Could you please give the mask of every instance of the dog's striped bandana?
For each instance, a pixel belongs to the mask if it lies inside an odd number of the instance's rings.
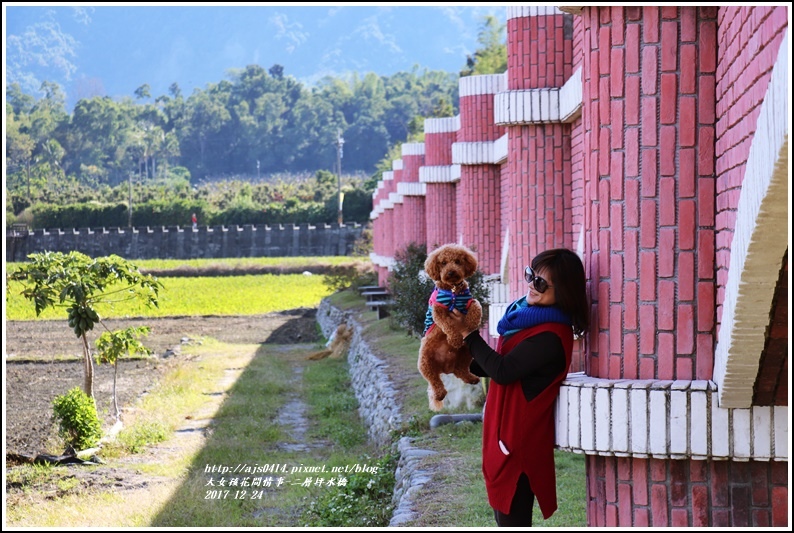
[[[465,315],[471,303],[472,296],[468,288],[459,293],[435,287],[429,299],[425,322],[425,328],[422,335],[424,336],[434,324],[432,313],[432,309],[434,305],[440,305],[451,311],[456,308]]]

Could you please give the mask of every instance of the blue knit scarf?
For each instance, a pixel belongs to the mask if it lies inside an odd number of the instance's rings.
[[[504,315],[500,320],[497,326],[498,333],[505,339],[518,331],[544,323],[552,322],[572,325],[572,321],[568,314],[564,312],[557,307],[551,306],[541,306],[529,305],[526,300],[526,295],[510,304]]]

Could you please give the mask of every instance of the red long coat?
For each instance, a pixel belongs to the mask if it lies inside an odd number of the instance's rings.
[[[554,457],[555,431],[555,402],[558,396],[561,383],[566,376],[571,362],[573,343],[573,335],[571,326],[554,323],[546,323],[517,332],[504,342],[500,337],[497,351],[502,355],[507,354],[519,343],[527,338],[545,331],[551,331],[561,339],[566,359],[565,369],[556,377],[549,386],[529,402],[525,398],[520,379],[506,386],[491,381],[486,401],[483,420],[483,472],[490,506],[508,515],[520,473],[526,473],[545,520],[557,510],[556,481]]]

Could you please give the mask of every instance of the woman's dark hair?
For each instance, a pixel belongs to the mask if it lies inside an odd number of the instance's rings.
[[[554,287],[557,307],[571,316],[574,333],[579,337],[589,328],[589,310],[587,301],[586,278],[582,261],[577,254],[570,250],[563,248],[557,248],[544,251],[535,256],[532,261],[531,266],[536,272],[541,270],[546,271],[551,279],[549,281]]]

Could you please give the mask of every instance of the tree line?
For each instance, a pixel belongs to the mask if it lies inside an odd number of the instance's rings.
[[[129,189],[150,185],[175,189],[184,200],[185,181],[195,198],[199,184],[231,179],[255,182],[279,174],[312,176],[319,170],[337,171],[339,133],[345,141],[341,149],[344,172],[351,175],[371,175],[369,180],[348,180],[348,190],[372,191],[382,170],[389,166],[402,142],[422,139],[424,118],[452,116],[457,112],[459,76],[505,71],[506,51],[503,41],[504,28],[492,17],[485,17],[480,34],[480,47],[459,73],[414,69],[388,76],[355,73],[343,78],[327,76],[312,87],[305,86],[276,64],[267,70],[258,64],[231,71],[226,79],[185,96],[176,82],[169,87],[168,94],[153,97],[147,83],[135,90],[134,95],[117,100],[102,95],[79,100],[70,114],[65,109],[65,96],[57,83],[44,81],[39,99],[23,92],[17,83],[6,87],[6,166],[7,212],[13,217],[34,204],[63,205],[111,196],[117,201],[135,202]],[[324,183],[322,198],[313,198],[331,212],[328,176],[314,176],[308,186]],[[286,195],[276,190],[271,199]]]

